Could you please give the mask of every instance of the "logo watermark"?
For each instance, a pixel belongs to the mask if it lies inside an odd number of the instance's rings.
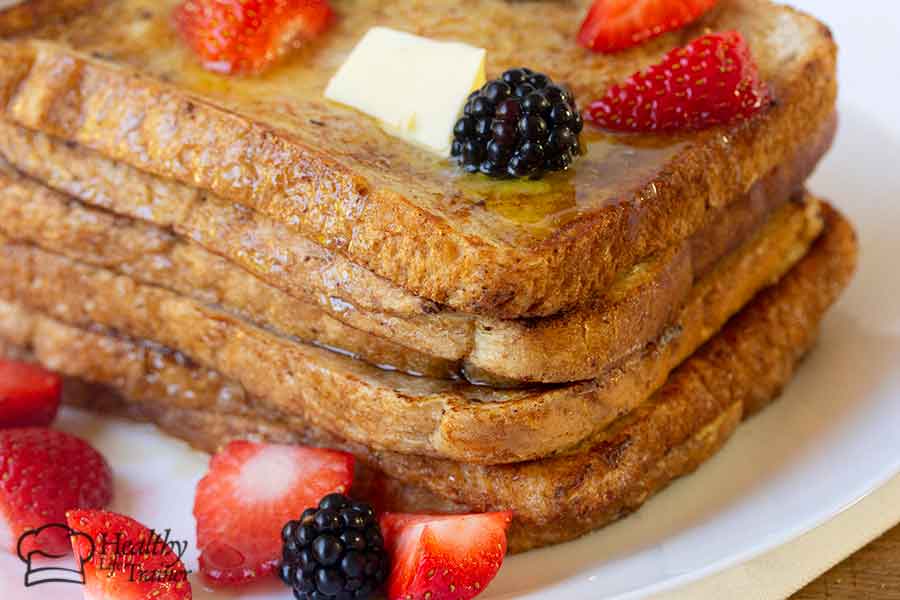
[[[17,546],[17,554],[26,567],[24,582],[25,588],[47,583],[62,583],[85,584],[85,565],[92,564],[97,575],[110,578],[119,577],[131,582],[146,583],[178,583],[186,581],[190,571],[184,568],[183,559],[188,547],[188,541],[172,539],[171,530],[166,528],[161,534],[151,528],[148,535],[142,535],[137,539],[130,538],[125,531],[101,532],[94,537],[63,524],[48,524],[36,529],[27,531],[20,536]],[[68,553],[58,555],[43,549],[39,539],[41,535],[64,536],[80,542],[73,544],[77,554],[74,558],[75,567],[65,566],[72,563]]]
[[[84,585],[85,581],[84,565],[92,560],[95,552],[94,540],[88,535],[74,530],[64,524],[48,524],[37,529],[27,531],[20,536],[17,545],[17,555],[26,566],[24,581],[25,588],[45,583],[72,583]],[[39,547],[38,538],[43,534],[82,538],[87,542],[86,551],[75,557],[76,569],[56,565],[42,566],[38,564],[56,561],[67,558],[68,554],[53,554]],[[26,546],[34,546],[38,548],[26,552]]]

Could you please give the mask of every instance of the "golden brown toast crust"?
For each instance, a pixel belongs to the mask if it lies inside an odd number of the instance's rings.
[[[7,243],[0,246],[0,297],[36,309],[65,322],[88,328],[98,324],[135,338],[151,340],[179,350],[204,365],[238,381],[254,396],[267,399],[272,406],[289,414],[300,413],[312,424],[372,447],[480,463],[512,462],[535,458],[572,447],[644,401],[664,382],[670,371],[710,337],[764,286],[777,281],[805,252],[820,229],[815,201],[788,205],[757,235],[696,286],[674,330],[656,344],[634,355],[599,380],[564,386],[505,391],[388,373],[334,353],[281,338],[234,317],[158,287],[137,284],[133,279],[84,265],[26,245]]]
[[[164,229],[103,211],[88,209],[76,201],[44,187],[36,182],[4,172],[0,163],[0,234],[9,239],[33,244],[76,260],[132,277],[143,283],[160,286],[208,305],[219,306],[237,316],[284,335],[342,350],[376,365],[385,365],[430,377],[451,378],[458,373],[458,362],[432,356],[348,325],[321,309],[319,305],[298,300],[246,272],[238,266],[211,252]],[[397,319],[385,316],[391,323]]]
[[[552,315],[605,291],[617,273],[698,229],[711,209],[733,202],[758,179],[806,145],[835,110],[835,46],[826,28],[806,15],[759,0],[728,0],[695,25],[609,59],[578,48],[573,35],[588,3],[542,3],[525,11],[510,2],[483,0],[481,25],[520,35],[541,22],[541,35],[513,45],[506,36],[487,36],[467,18],[442,18],[464,9],[454,0],[431,2],[427,11],[411,10],[415,0],[401,0],[379,16],[382,23],[428,35],[489,44],[490,74],[526,61],[571,85],[581,100],[599,96],[608,85],[659,59],[664,52],[708,29],[738,29],[747,36],[764,77],[774,92],[776,106],[746,122],[677,139],[641,140],[590,133],[587,137],[588,156],[550,188],[560,188],[566,207],[537,227],[498,216],[493,203],[434,160],[385,135],[360,115],[324,102],[319,95],[326,78],[372,18],[349,3],[338,2],[339,26],[335,31],[262,80],[246,83],[200,73],[183,53],[168,28],[168,3],[116,2],[67,28],[52,28],[36,36],[63,40],[63,44],[25,41],[0,44],[0,114],[12,122],[78,142],[138,168],[205,189],[270,216],[416,294],[466,312],[507,318]],[[559,191],[527,200],[533,208],[559,205]],[[138,65],[158,78],[137,75],[119,64]],[[146,36],[132,36],[129,26],[146,27]],[[136,21],[150,7],[150,19]],[[66,49],[67,42],[86,54]]]
[[[308,426],[302,419],[268,414],[215,414],[198,406],[211,399],[194,395],[188,403],[171,400],[171,393],[155,396],[143,386],[129,387],[128,380],[150,362],[167,364],[163,372],[192,371],[206,372],[153,349],[111,338],[101,341],[88,334],[79,350],[55,343],[54,331],[66,327],[7,305],[0,306],[0,337],[7,342],[6,353],[17,352],[11,345],[24,349],[50,368],[85,369],[85,374],[95,378],[91,355],[117,353],[122,360],[97,359],[106,369],[96,382],[114,386],[134,404],[133,415],[160,421],[164,427],[207,449],[237,437],[322,444],[348,449],[407,485],[420,486],[469,510],[514,509],[515,517],[510,539],[511,550],[518,551],[571,539],[633,511],[653,493],[673,479],[694,469],[726,440],[742,416],[754,412],[776,397],[791,377],[799,361],[815,340],[819,321],[849,281],[855,268],[857,245],[853,228],[829,207],[825,207],[826,230],[807,256],[777,284],[762,293],[716,336],[675,371],[653,399],[613,425],[598,438],[577,451],[552,458],[511,465],[482,466],[376,451],[357,444],[347,443]],[[176,375],[178,379],[221,380],[216,377]],[[420,494],[412,493],[393,499],[401,505]],[[102,398],[82,396],[79,401],[102,405]],[[83,351],[92,347],[97,353]]]
[[[115,415],[154,423],[167,433],[186,441],[196,448],[212,453],[231,440],[246,439],[279,443],[321,444],[330,447],[340,446],[337,442],[324,442],[313,434],[299,434],[282,420],[251,415],[215,414],[208,411],[175,407],[124,399],[111,388],[86,385],[81,380],[68,379],[64,388],[64,402],[108,415]],[[533,525],[514,518],[509,535],[509,552],[517,553],[570,540],[618,519],[638,509],[642,503],[676,478],[693,471],[725,443],[741,420],[741,404],[735,403],[713,421],[696,433],[688,440],[670,449],[656,464],[649,467],[644,477],[623,495],[624,502],[611,504],[607,513],[589,524],[590,529],[577,532],[564,531],[564,524],[544,523],[537,535]],[[366,463],[358,461],[353,496],[371,501],[382,510],[417,513],[439,513],[470,512],[474,509],[438,496],[423,488],[389,477]],[[28,360],[30,355],[10,347],[6,352],[12,356]],[[4,351],[4,343],[0,338],[0,356]]]
[[[89,7],[94,0],[25,0],[25,2],[5,8],[0,8],[0,37],[24,32],[52,21],[58,21],[72,16]]]
[[[462,372],[471,380],[497,387],[521,387],[522,382],[561,383],[596,378],[626,356],[658,337],[663,328],[671,323],[689,293],[692,282],[707,272],[722,256],[747,239],[806,178],[832,141],[835,129],[833,120],[788,163],[778,166],[729,207],[713,211],[701,229],[687,241],[665,250],[620,275],[610,288],[586,306],[552,317],[514,321],[455,314],[414,296],[262,216],[240,210],[221,199],[206,198],[192,189],[157,178],[86,150],[0,121],[0,151],[22,170],[50,186],[117,213],[154,222],[222,256],[305,304],[298,308],[316,324],[300,328],[277,326],[280,331],[357,354],[374,364],[390,366],[439,378]],[[98,265],[78,252],[94,246],[104,249],[121,245],[100,240],[102,215],[92,217],[92,240],[69,241],[73,233],[59,232],[52,219],[39,223],[40,209],[30,206],[39,200],[51,201],[43,191],[32,203],[24,202],[9,184],[3,217],[7,234]],[[179,275],[160,273],[146,282],[185,292],[162,281],[168,277],[177,283]],[[142,266],[124,264],[112,269],[141,278]],[[207,261],[198,258],[191,264],[193,276]],[[115,238],[139,238],[139,233],[115,233]],[[367,345],[362,330],[378,337]],[[85,225],[73,215],[63,222]],[[184,251],[197,256],[197,248]],[[342,329],[335,319],[350,326]]]

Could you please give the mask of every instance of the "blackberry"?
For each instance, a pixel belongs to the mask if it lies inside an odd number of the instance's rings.
[[[553,83],[546,75],[523,68],[507,70],[500,78],[489,82],[469,96],[463,115],[456,124],[451,154],[465,171],[472,173],[480,172],[494,178],[521,177],[539,177],[549,171],[567,170],[582,150],[578,137],[583,128],[583,121],[570,91]]]
[[[330,494],[321,500],[318,507],[305,510],[299,520],[287,522],[282,531],[283,559],[278,572],[281,580],[292,589],[296,600],[346,600],[370,598],[383,584],[389,572],[389,563],[381,532],[373,509],[366,503],[353,501],[341,494]]]

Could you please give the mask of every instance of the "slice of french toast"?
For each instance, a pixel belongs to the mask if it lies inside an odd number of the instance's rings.
[[[266,215],[415,294],[464,312],[508,318],[553,315],[603,293],[619,272],[697,231],[711,210],[733,203],[757,180],[806,146],[835,111],[835,46],[827,29],[814,19],[764,0],[726,0],[695,24],[611,57],[588,52],[574,42],[589,0],[522,5],[504,0],[483,0],[476,11],[454,0],[436,0],[425,7],[415,0],[399,0],[379,11],[353,0],[335,0],[336,28],[261,78],[225,78],[202,71],[174,35],[169,21],[174,0],[107,0],[74,21],[0,43],[0,115],[12,122],[74,141],[144,170],[207,190]],[[488,183],[462,175],[448,164],[383,133],[370,119],[322,99],[325,84],[362,34],[375,23],[439,39],[451,39],[487,46],[489,77],[511,66],[530,65],[571,86],[583,102],[600,96],[610,86],[707,30],[738,30],[745,35],[776,102],[746,123],[679,136],[649,137],[610,135],[591,129],[585,135],[586,153],[569,173],[530,183]]]
[[[165,429],[202,448],[213,449],[233,438],[248,438],[312,444],[348,449],[369,466],[385,472],[391,479],[375,487],[387,505],[406,510],[427,510],[437,505],[447,510],[514,510],[510,549],[519,551],[575,538],[637,509],[648,497],[677,477],[693,470],[720,447],[742,418],[757,411],[780,393],[816,336],[820,319],[846,286],[855,268],[857,247],[853,228],[828,206],[824,206],[826,230],[806,256],[775,285],[761,293],[722,330],[675,371],[654,396],[566,454],[516,464],[484,466],[377,450],[342,439],[312,425],[300,413],[276,410],[268,399],[252,397],[239,385],[155,345],[78,330],[16,305],[0,304],[0,352],[20,357],[26,354],[50,368],[111,388],[120,398],[74,384],[69,400],[105,410],[118,406],[133,416],[156,421]]]
[[[805,180],[830,145],[835,129],[833,120],[798,155],[776,167],[729,207],[712,211],[703,226],[687,240],[663,250],[620,273],[608,289],[583,306],[549,318],[508,320],[461,314],[412,295],[384,279],[300,236],[273,220],[197,190],[155,177],[86,149],[0,121],[0,152],[29,175],[90,205],[159,225],[191,242],[162,248],[154,231],[144,244],[147,228],[137,224],[125,233],[126,221],[90,212],[78,217],[79,208],[70,202],[65,212],[47,205],[63,202],[27,180],[6,183],[0,227],[9,236],[29,240],[72,257],[128,274],[182,293],[196,293],[246,314],[259,310],[259,323],[272,324],[281,332],[357,355],[371,363],[434,377],[451,377],[463,373],[467,379],[495,387],[520,387],[526,383],[563,383],[596,378],[627,356],[659,336],[678,313],[693,285],[723,256],[746,240]],[[242,294],[257,301],[251,307],[232,304],[242,292],[237,273],[197,245],[243,268],[276,289]],[[167,254],[189,255],[188,273],[177,272]],[[127,245],[139,263],[115,265]],[[209,274],[226,268],[232,276],[226,286],[223,278]],[[85,229],[91,229],[90,241],[72,239]],[[157,258],[153,262],[138,248],[142,245]],[[96,255],[100,251],[114,254],[107,259]],[[259,283],[247,280],[250,287],[262,289]],[[203,290],[210,282],[216,290]]]
[[[802,257],[821,229],[817,202],[813,198],[783,206],[757,235],[725,259],[696,286],[673,327],[658,340],[630,356],[601,377],[589,382],[514,390],[499,390],[383,371],[347,357],[282,337],[235,316],[182,295],[26,244],[0,238],[0,297],[27,306],[70,324],[86,328],[98,326],[139,339],[147,339],[182,352],[208,368],[220,371],[284,412],[301,414],[311,423],[348,439],[379,448],[479,463],[497,463],[527,460],[571,448],[646,400],[665,380],[671,371],[717,331],[761,289],[776,281]]]

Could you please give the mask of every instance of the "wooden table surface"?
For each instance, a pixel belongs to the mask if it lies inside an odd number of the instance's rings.
[[[791,600],[900,600],[900,525],[836,566],[793,596]]]

